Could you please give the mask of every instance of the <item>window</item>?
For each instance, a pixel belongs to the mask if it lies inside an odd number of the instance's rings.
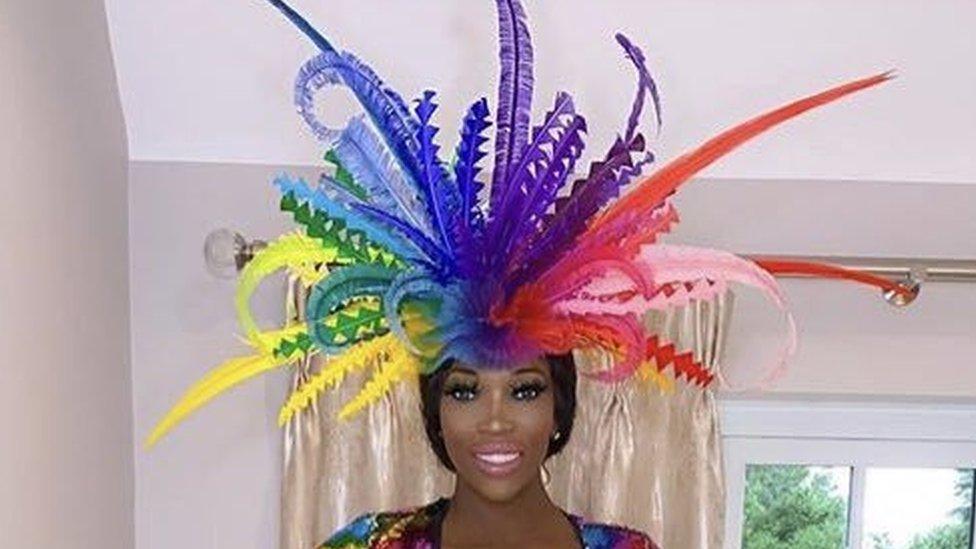
[[[847,467],[824,467],[804,465],[772,464],[747,464],[745,492],[743,507],[743,547],[751,549],[769,549],[781,547],[810,548],[842,547],[847,543],[851,469]]]
[[[972,547],[973,487],[974,470],[968,469],[928,468],[890,468],[868,467],[865,476],[864,525],[863,549],[968,549]]]
[[[976,467],[976,405],[820,403],[800,402],[731,401],[722,403],[726,474],[728,482],[726,548],[739,549],[974,549],[974,478]]]

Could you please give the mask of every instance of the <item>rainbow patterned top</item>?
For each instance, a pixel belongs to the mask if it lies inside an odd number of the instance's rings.
[[[450,501],[442,498],[426,506],[404,511],[363,514],[331,536],[319,549],[438,549],[442,522]],[[579,516],[566,513],[576,530],[580,544],[585,549],[659,549],[646,534],[624,527],[586,521]]]
[[[457,146],[448,161],[438,145],[435,92],[426,89],[410,104],[359,57],[338,48],[282,0],[270,0],[319,50],[299,71],[295,85],[296,109],[323,149],[320,178],[316,184],[283,174],[274,180],[282,195],[280,206],[297,223],[297,230],[274,241],[252,259],[240,276],[235,304],[249,354],[230,359],[190,388],[147,438],[151,445],[193,411],[227,389],[263,373],[320,355],[322,368],[288,397],[278,417],[283,424],[354,370],[373,371],[372,379],[339,413],[342,419],[381,399],[395,384],[432,372],[453,359],[480,368],[508,368],[542,356],[584,350],[611,355],[610,368],[582,373],[609,382],[635,377],[668,391],[677,380],[705,388],[714,376],[686,351],[645,328],[644,314],[716,299],[732,282],[760,290],[784,313],[786,336],[779,358],[765,369],[772,379],[795,348],[795,326],[774,275],[786,272],[853,280],[904,293],[891,281],[826,265],[740,258],[729,252],[659,242],[679,219],[670,199],[691,177],[744,142],[793,117],[890,79],[888,72],[851,82],[780,107],[740,124],[645,175],[656,160],[641,129],[645,104],[653,106],[653,136],[662,126],[659,92],[641,49],[621,33],[615,37],[636,73],[636,94],[617,136],[582,170],[587,124],[568,92],[557,93],[547,111],[533,120],[533,51],[526,13],[520,0],[496,0],[501,70],[496,103],[476,99],[461,120]],[[250,312],[249,298],[264,278],[283,269],[302,280],[309,294],[304,320],[268,330],[260,328]],[[338,129],[317,118],[314,100],[321,88],[343,86],[357,99],[363,111]]]

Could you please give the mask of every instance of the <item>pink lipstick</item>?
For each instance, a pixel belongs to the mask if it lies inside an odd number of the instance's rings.
[[[486,476],[501,477],[507,476],[515,472],[521,464],[523,456],[523,452],[519,446],[511,443],[490,443],[475,446],[472,451],[476,465]]]

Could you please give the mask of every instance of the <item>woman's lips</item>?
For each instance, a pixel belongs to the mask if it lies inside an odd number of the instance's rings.
[[[523,453],[519,447],[513,444],[503,443],[494,443],[476,446],[473,450],[474,461],[478,469],[488,476],[499,477],[507,476],[515,472],[521,464]]]

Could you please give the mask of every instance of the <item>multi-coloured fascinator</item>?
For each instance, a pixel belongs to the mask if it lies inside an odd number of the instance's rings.
[[[353,370],[371,368],[373,377],[339,415],[348,417],[379,399],[397,383],[434,371],[452,359],[483,368],[506,368],[549,354],[593,349],[613,355],[612,368],[583,373],[611,383],[632,376],[664,383],[673,378],[704,387],[713,381],[712,373],[659,335],[645,331],[644,313],[715,299],[733,282],[760,289],[784,314],[787,332],[783,352],[768,372],[777,373],[796,345],[794,324],[774,275],[785,272],[859,281],[900,293],[897,284],[867,274],[819,264],[748,260],[723,251],[658,243],[679,219],[669,198],[693,175],[752,137],[792,117],[890,79],[889,73],[854,81],[783,106],[726,131],[648,175],[642,175],[655,160],[638,128],[646,103],[652,106],[656,127],[662,122],[658,89],[645,64],[645,54],[621,33],[615,37],[637,72],[637,94],[621,133],[586,169],[579,169],[587,126],[568,93],[558,93],[548,111],[532,127],[533,53],[525,13],[519,0],[496,0],[500,34],[500,82],[493,123],[487,99],[474,101],[461,122],[459,145],[448,162],[437,144],[435,91],[426,91],[410,105],[352,53],[340,51],[283,1],[269,0],[321,50],[300,69],[295,87],[297,110],[325,150],[326,172],[316,186],[283,174],[274,181],[282,194],[281,207],[301,228],[276,240],[255,256],[241,273],[235,304],[252,355],[231,359],[192,386],[149,436],[150,444],[216,395],[250,377],[321,354],[321,369],[290,395],[280,414],[282,424]],[[303,322],[262,332],[249,311],[249,298],[262,279],[283,268],[298,276],[310,291]],[[329,128],[316,117],[312,98],[325,86],[346,86],[364,109],[342,128]],[[494,131],[494,154],[488,159],[489,132]]]

